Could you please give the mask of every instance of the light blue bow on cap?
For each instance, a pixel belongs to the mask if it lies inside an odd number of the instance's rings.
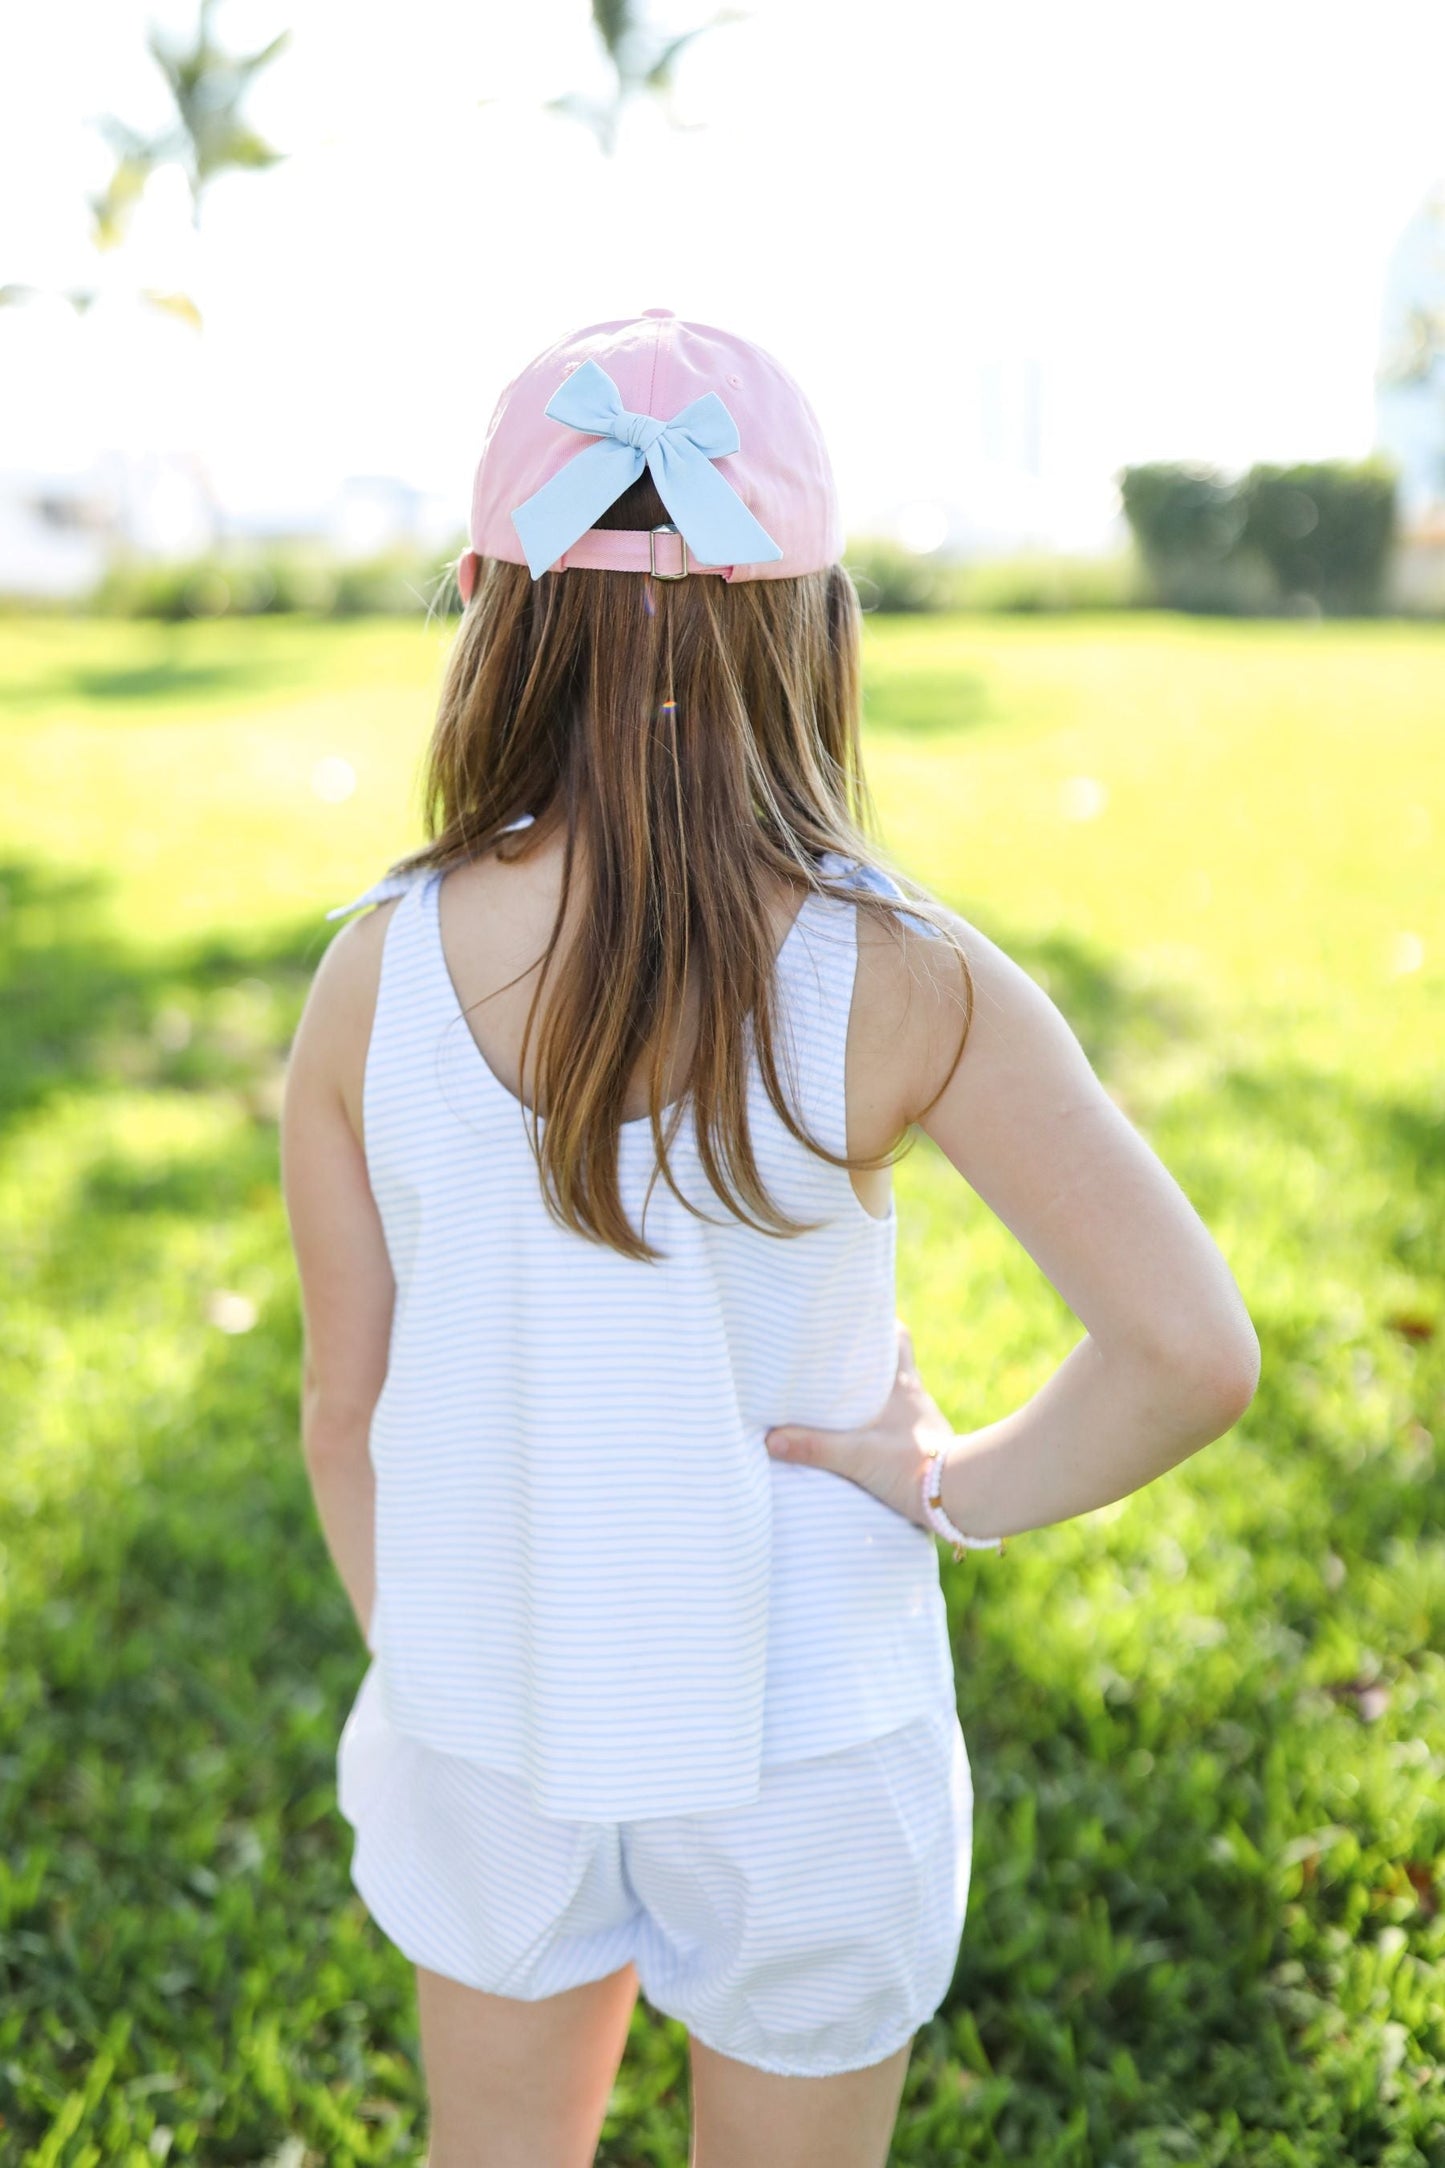
[[[545,407],[546,416],[600,439],[577,454],[511,514],[534,580],[554,564],[648,466],[661,498],[693,557],[706,566],[776,561],[784,554],[711,462],[740,448],[737,427],[721,398],[710,392],[689,403],[668,422],[626,410],[613,379],[590,358],[566,378]]]

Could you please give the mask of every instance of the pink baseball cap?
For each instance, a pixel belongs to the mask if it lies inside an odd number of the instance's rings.
[[[525,367],[500,395],[475,474],[469,531],[472,551],[543,572],[581,567],[640,571],[671,580],[704,570],[731,580],[791,577],[827,568],[843,554],[844,542],[830,461],[815,414],[796,382],[771,354],[732,333],[680,319],[670,310],[648,309],[639,317],[589,326],[556,342]],[[646,468],[671,516],[668,525],[651,530],[597,530],[593,523]],[[469,597],[475,570],[463,557],[462,590]]]

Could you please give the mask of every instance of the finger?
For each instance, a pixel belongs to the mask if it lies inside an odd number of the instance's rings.
[[[826,1432],[799,1426],[780,1426],[765,1434],[764,1444],[772,1457],[798,1464],[836,1469],[847,1456],[847,1445],[850,1434],[845,1432]]]
[[[901,1318],[896,1320],[899,1357],[898,1369],[901,1375],[915,1372],[916,1368],[915,1354],[911,1334]]]

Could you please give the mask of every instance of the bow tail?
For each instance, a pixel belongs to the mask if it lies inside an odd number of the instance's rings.
[[[645,455],[628,443],[605,437],[577,453],[560,470],[510,514],[534,580],[553,565],[642,472]]]
[[[645,456],[660,496],[695,560],[705,565],[729,565],[777,561],[784,553],[749,510],[729,481],[715,467],[710,456],[686,437],[664,432]]]

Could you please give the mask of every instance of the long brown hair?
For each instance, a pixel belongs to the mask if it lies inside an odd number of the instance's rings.
[[[964,1043],[974,994],[966,958],[932,898],[883,862],[861,758],[860,612],[854,584],[843,565],[800,577],[732,583],[706,573],[670,583],[632,572],[575,568],[531,578],[526,566],[484,558],[450,653],[424,775],[425,845],[392,870],[449,868],[498,847],[518,859],[560,823],[565,835],[561,901],[522,1040],[521,1073],[571,895],[580,836],[585,846],[587,905],[555,974],[540,1032],[528,1128],[548,1210],[559,1223],[639,1260],[662,1256],[626,1215],[618,1180],[620,1112],[638,1065],[646,1063],[656,1172],[690,1211],[672,1173],[667,1147],[690,1103],[704,1173],[727,1210],[759,1231],[785,1238],[808,1230],[775,1207],[759,1176],[746,1110],[750,1050],[771,1103],[792,1135],[837,1167],[883,1167],[899,1155],[849,1159],[807,1134],[782,1088],[775,1051],[774,930],[765,899],[778,885],[849,898],[904,939],[903,913],[923,918],[950,942],[964,964]],[[668,517],[645,473],[597,524],[647,529]],[[851,888],[818,867],[827,851],[880,868],[899,892]],[[666,1106],[662,1094],[689,1000],[697,1029],[681,1092]],[[527,813],[535,826],[501,840],[501,830]]]

